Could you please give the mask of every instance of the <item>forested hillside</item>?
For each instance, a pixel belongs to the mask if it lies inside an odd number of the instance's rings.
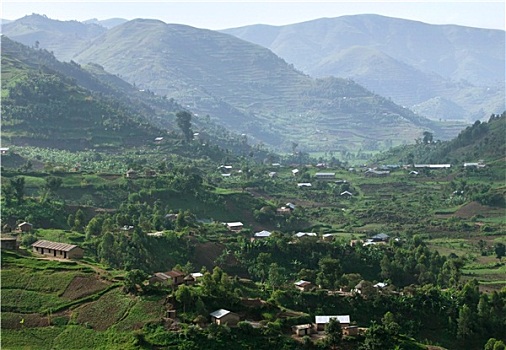
[[[378,159],[379,161],[393,163],[401,162],[410,163],[414,162],[419,163],[451,163],[455,164],[467,162],[476,162],[480,159],[487,163],[491,162],[503,167],[506,153],[506,113],[492,115],[487,122],[476,121],[473,125],[466,128],[453,140],[442,142],[433,139],[432,135],[426,134],[425,139],[420,138],[416,145],[398,147],[382,154]]]

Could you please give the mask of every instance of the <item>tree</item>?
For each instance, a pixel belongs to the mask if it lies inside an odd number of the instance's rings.
[[[506,246],[504,243],[500,243],[500,242],[495,244],[494,249],[497,259],[502,260],[500,259],[506,255]]]
[[[79,231],[80,231],[83,229],[85,220],[85,216],[83,211],[81,210],[83,209],[78,209],[75,215],[74,224],[74,228]]]
[[[8,208],[12,203],[13,198],[14,200],[15,194],[15,190],[11,182],[10,181],[3,184],[2,184],[1,188],[3,195],[3,197],[5,201],[5,204]]]
[[[340,279],[342,276],[342,270],[341,265],[339,260],[328,257],[326,257],[319,260],[319,273],[318,271],[316,282],[320,285],[325,288],[336,288]]]
[[[18,177],[10,181],[14,189],[14,195],[19,205],[23,202],[24,196],[25,182],[25,178],[23,177]]]
[[[374,321],[367,331],[365,336],[365,340],[359,350],[375,350],[394,349],[394,340],[387,330],[383,325],[378,325]]]
[[[472,312],[468,305],[465,303],[459,311],[459,315],[457,321],[457,336],[462,339],[469,338],[473,333],[473,328],[472,330],[473,322],[473,317]]]
[[[393,313],[389,312],[387,312],[382,319],[382,323],[385,328],[390,334],[392,336],[396,336],[399,334],[400,328],[399,324],[396,322]]]
[[[148,275],[144,272],[138,269],[134,269],[132,270],[127,272],[124,279],[123,284],[124,291],[128,293],[137,294],[138,292],[138,286],[142,288],[142,284],[148,277]]]
[[[63,181],[62,178],[53,176],[50,176],[45,179],[46,183],[45,183],[44,187],[51,191],[53,193],[54,193],[60,188]]]
[[[99,216],[95,216],[97,217],[92,218],[89,222],[85,229],[85,232],[88,237],[99,235],[102,231],[102,228],[103,218]]]
[[[190,113],[186,111],[181,111],[176,114],[177,125],[180,128],[183,134],[184,138],[186,142],[190,142],[193,138],[193,132],[191,128],[191,117],[192,117]]]
[[[428,144],[433,142],[433,135],[432,133],[428,131],[424,131],[423,134],[423,142],[424,144]]]
[[[324,341],[325,345],[329,347],[331,349],[337,349],[338,345],[341,343],[342,339],[342,335],[343,335],[341,326],[339,320],[335,319],[336,318],[331,318],[325,328],[325,332],[326,336]]]
[[[271,288],[274,290],[278,288],[284,283],[285,279],[285,274],[282,268],[276,263],[271,263],[269,268],[268,275],[268,282]]]
[[[183,312],[186,312],[186,306],[190,304],[193,300],[194,296],[191,288],[185,285],[181,285],[177,290],[175,293],[175,297],[178,302],[182,304],[183,304]]]

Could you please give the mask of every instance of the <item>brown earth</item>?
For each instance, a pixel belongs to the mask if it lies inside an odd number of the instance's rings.
[[[100,279],[95,275],[89,276],[76,276],[67,287],[61,297],[72,300],[76,300],[103,290],[108,287],[111,283]]]
[[[205,243],[197,244],[195,247],[195,266],[205,266],[208,271],[212,271],[212,269],[216,266],[215,261],[222,253],[225,248],[226,247],[222,244],[214,242],[207,242]]]
[[[456,217],[469,219],[476,215],[491,216],[497,211],[497,209],[490,207],[482,205],[475,201],[473,201],[463,206],[453,214]]]
[[[53,324],[57,318],[65,318],[67,323],[69,318],[69,314],[68,310],[52,314],[45,315],[37,313],[24,314],[20,313],[4,312],[2,314],[2,318],[1,329],[19,329],[26,328],[45,327],[49,326]]]

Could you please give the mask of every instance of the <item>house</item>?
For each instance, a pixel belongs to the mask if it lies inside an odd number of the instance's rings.
[[[317,237],[317,234],[315,233],[299,232],[294,235],[296,238],[311,237]]]
[[[17,229],[18,231],[23,232],[28,232],[32,231],[33,227],[34,226],[30,223],[26,222],[21,222],[23,223],[18,224]]]
[[[165,219],[172,221],[176,221],[178,217],[178,214],[172,213],[170,213],[165,215]]]
[[[175,270],[170,270],[172,271],[164,272],[158,272],[153,275],[149,280],[150,284],[154,284],[157,283],[165,285],[177,286],[183,284],[184,282],[185,274],[179,271]]]
[[[269,172],[268,175],[270,178],[274,178],[277,177],[277,172]]]
[[[299,291],[305,292],[309,291],[312,286],[312,283],[308,281],[302,280],[300,280],[294,283],[296,289],[301,290]]]
[[[339,180],[334,181],[334,183],[338,184],[342,184],[347,183],[347,180],[341,179]]]
[[[324,163],[317,163],[316,166],[318,168],[326,168],[326,164]]]
[[[487,166],[481,162],[467,162],[463,164],[464,168],[483,168]]]
[[[272,163],[271,166],[274,167],[279,167],[282,165],[279,163]]]
[[[211,318],[211,322],[212,322],[219,325],[227,325],[231,327],[236,326],[240,319],[239,315],[235,313],[225,309],[220,309],[215,311],[210,314]]]
[[[351,326],[350,325],[350,316],[348,315],[335,315],[331,316],[315,316],[315,327],[317,331],[323,331],[325,330],[325,326],[330,322],[330,319],[336,319],[339,321],[342,328]]]
[[[286,203],[285,207],[289,208],[291,210],[295,210],[296,207],[295,204],[294,204],[290,202],[288,203]]]
[[[441,169],[450,168],[451,166],[451,164],[414,164],[414,168],[419,168],[436,169]]]
[[[221,173],[222,177],[231,177],[231,174],[229,173],[222,173],[222,175]]]
[[[220,169],[222,173],[230,173],[228,172],[232,171],[232,166],[230,165],[222,165],[218,168]]]
[[[333,172],[318,172],[316,173],[315,174],[315,178],[319,180],[335,180],[335,173]]]
[[[382,289],[386,287],[388,284],[383,282],[379,282],[375,284],[374,283],[373,287],[378,289]]]
[[[254,235],[254,239],[265,238],[267,238],[271,236],[273,234],[270,232],[265,230],[261,230],[263,231],[257,232]]]
[[[297,184],[298,188],[311,187],[312,187],[312,184],[310,183],[299,183]]]
[[[332,241],[337,234],[327,233],[329,234],[324,234],[322,235],[322,239],[325,241]]]
[[[358,294],[362,294],[363,291],[366,286],[368,287],[369,283],[364,280],[361,280],[352,290],[352,292]]]
[[[343,335],[348,336],[355,336],[359,334],[359,327],[357,326],[348,326],[346,327],[342,327],[342,329]]]
[[[243,229],[243,223],[241,222],[228,222],[230,223],[226,223],[227,227],[230,231],[239,232]]]
[[[345,192],[341,192],[340,195],[341,196],[348,197],[348,198],[353,196],[353,194],[352,193],[348,191],[343,191]]]
[[[331,319],[336,319],[339,321],[342,328],[349,327],[350,325],[350,316],[348,315],[334,315],[330,316],[315,316],[315,327],[317,331],[323,331],[325,330],[325,326],[329,323]]]
[[[365,176],[372,177],[385,177],[390,175],[390,171],[381,171],[372,169],[368,169],[364,174]]]
[[[155,142],[160,142],[165,138],[161,137],[156,137],[155,140]]]
[[[191,285],[195,284],[196,281],[194,277],[190,274],[184,277],[184,284],[187,285]]]
[[[373,236],[371,238],[373,242],[386,242],[388,241],[390,237],[386,234],[385,233],[381,233]]]
[[[294,169],[291,171],[293,175],[294,176],[298,175],[299,171],[298,169]]]
[[[0,147],[0,154],[7,154],[9,152],[9,148],[5,147]]]
[[[18,242],[16,237],[8,236],[3,236],[1,237],[0,238],[0,247],[1,249],[12,250],[17,250],[19,247],[19,242]]]
[[[125,176],[128,178],[129,178],[133,179],[138,177],[136,176],[138,176],[136,171],[132,169],[130,169],[126,172]]]
[[[276,209],[276,213],[278,214],[285,215],[290,215],[292,211],[290,208],[285,207],[281,207],[281,208]]]
[[[152,237],[162,237],[163,235],[163,231],[158,231],[154,232],[150,232],[146,234],[147,236]]]
[[[412,175],[416,175],[414,176],[419,175],[419,172],[417,171],[410,171],[409,174]]]
[[[199,279],[203,277],[203,274],[200,272],[197,272],[189,274],[193,277],[196,282],[198,282]]]
[[[297,336],[302,337],[307,335],[311,335],[312,331],[312,325],[310,324],[302,324],[300,325],[296,325],[292,326],[292,330]]]
[[[84,250],[76,245],[64,243],[48,241],[44,240],[39,240],[32,244],[33,252],[44,255],[54,257],[68,259],[77,259],[82,258],[84,254]]]

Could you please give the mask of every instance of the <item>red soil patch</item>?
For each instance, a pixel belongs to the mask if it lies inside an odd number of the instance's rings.
[[[108,287],[111,283],[101,280],[97,276],[93,275],[94,276],[76,276],[67,287],[61,297],[72,300],[76,300],[103,290]]]

